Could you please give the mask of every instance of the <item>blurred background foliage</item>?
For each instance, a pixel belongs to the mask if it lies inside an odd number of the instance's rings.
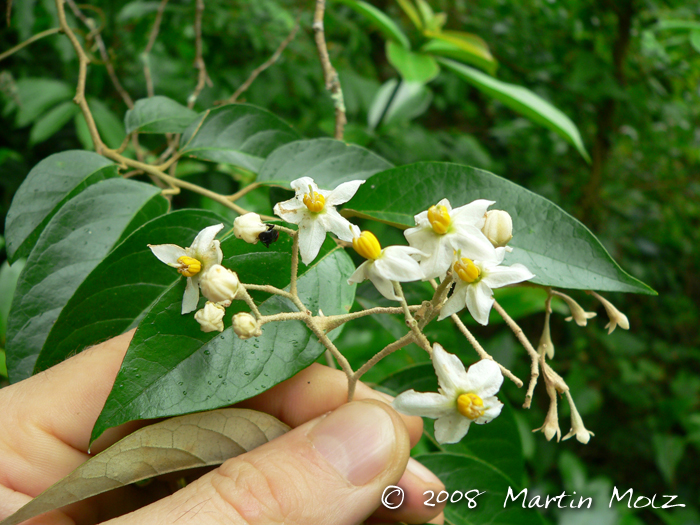
[[[604,310],[585,294],[573,293],[587,309],[597,308],[599,316],[584,330],[556,315],[551,320],[558,370],[568,382],[588,428],[598,435],[585,447],[574,440],[556,445],[529,431],[543,422],[548,400],[539,390],[531,411],[518,410],[524,393],[508,383],[504,388],[520,423],[530,493],[558,494],[563,490],[595,498],[593,512],[547,510],[544,515],[554,523],[700,523],[697,503],[700,499],[700,282],[700,6],[675,0],[522,0],[430,0],[433,10],[447,14],[447,28],[481,35],[499,64],[498,79],[528,87],[563,111],[578,125],[592,160],[589,165],[559,136],[526,120],[444,71],[415,100],[370,128],[369,123],[380,85],[399,77],[386,58],[383,38],[366,20],[343,4],[330,2],[326,12],[326,35],[333,65],[339,70],[349,113],[345,140],[365,146],[398,165],[427,159],[455,162],[490,170],[547,197],[587,224],[624,268],[659,291],[659,297],[607,294],[630,319],[630,332],[604,333]],[[263,72],[239,100],[270,109],[308,138],[333,135],[333,106],[325,92],[311,29],[312,3],[287,0],[207,0],[203,23],[204,55],[212,85],[201,93],[195,109],[203,110],[229,97],[278,46],[300,17],[301,29],[275,65]],[[54,34],[0,62],[1,121],[0,140],[0,216],[2,225],[14,192],[35,163],[58,151],[91,147],[84,125],[71,102],[78,64],[66,38]],[[193,0],[169,0],[161,29],[148,57],[142,56],[160,1],[95,1],[80,7],[98,26],[119,79],[134,100],[147,96],[142,61],[149,60],[156,92],[184,103],[196,84]],[[127,107],[114,88],[86,26],[72,16],[70,22],[88,41],[93,62],[88,75],[88,93],[101,133],[110,147],[118,146],[124,136],[123,117]],[[11,25],[0,30],[0,50],[5,50],[35,34],[57,26],[54,0],[14,0]],[[182,161],[177,174],[225,194],[250,181],[250,174],[226,166]],[[393,327],[390,321],[348,325],[340,341],[356,363],[387,342]],[[497,324],[476,331],[488,351],[522,378],[528,375],[528,362],[511,334]],[[646,496],[676,493],[687,507],[670,510],[607,508],[613,486]],[[21,262],[0,269],[0,349],[12,290]],[[384,362],[365,378],[376,382],[405,365],[425,360],[420,351],[408,348]],[[431,334],[469,362],[475,359],[466,344],[438,325]],[[411,24],[393,0],[372,1],[408,32]],[[182,194],[175,199],[174,207],[197,206],[229,213],[195,194]],[[538,342],[544,315],[538,313],[524,317],[521,323],[531,340]],[[156,155],[164,148],[158,137],[142,136],[141,144]],[[254,192],[247,197],[269,206],[265,192]],[[567,407],[563,403],[562,430],[568,431]],[[378,235],[387,241],[398,234],[387,229]],[[0,351],[0,374],[5,356]]]

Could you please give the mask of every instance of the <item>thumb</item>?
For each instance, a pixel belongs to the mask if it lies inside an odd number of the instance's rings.
[[[319,525],[323,524],[352,525],[363,522],[379,505],[382,493],[387,486],[397,482],[405,470],[410,452],[409,436],[401,417],[386,404],[371,399],[344,405],[331,413],[311,421],[264,445],[230,460],[173,495],[136,512],[117,519],[114,523],[124,525],[172,523],[182,518],[195,518],[198,525],[227,523],[252,525],[289,524]]]

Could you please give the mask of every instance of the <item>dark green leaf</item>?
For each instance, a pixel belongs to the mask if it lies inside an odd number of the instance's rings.
[[[389,40],[386,44],[386,52],[388,61],[394,66],[404,80],[410,82],[428,83],[438,75],[440,70],[434,58],[429,55],[419,53],[415,53]]]
[[[454,491],[464,493],[474,489],[484,493],[478,496],[473,492],[469,495],[476,504],[472,509],[469,505],[470,501],[463,498],[455,503],[448,502],[444,510],[446,522],[456,525],[471,525],[487,523],[491,525],[517,525],[544,524],[544,520],[536,509],[523,508],[522,497],[515,502],[509,499],[506,504],[509,487],[512,491],[513,497],[520,492],[520,488],[495,467],[480,459],[451,453],[436,453],[417,456],[416,459],[437,475],[445,485],[447,493],[456,501],[459,497]],[[531,492],[529,499],[534,496]]]
[[[399,44],[406,49],[410,49],[410,43],[407,36],[401,30],[397,24],[383,12],[372,5],[366,2],[359,0],[336,0],[348,6],[366,18],[377,27],[386,39],[391,40]]]
[[[371,176],[343,211],[348,215],[356,214],[405,228],[415,226],[414,216],[447,196],[454,208],[478,199],[497,201],[493,208],[508,211],[513,219],[513,239],[510,244],[515,250],[506,256],[505,264],[522,263],[535,274],[534,283],[564,288],[656,294],[651,288],[628,274],[613,260],[597,238],[581,223],[552,202],[520,186],[486,171],[454,164],[425,162],[393,169]]]
[[[81,109],[71,101],[65,101],[60,103],[49,111],[36,120],[30,132],[29,143],[32,145],[40,143],[51,137],[70,121]]]
[[[87,101],[90,107],[99,133],[103,141],[109,148],[116,149],[120,147],[126,135],[125,129],[122,119],[118,116],[104,103],[99,99],[90,97]]]
[[[90,274],[75,292],[63,309],[47,338],[35,365],[34,373],[48,368],[81,351],[87,347],[116,336],[135,326],[164,291],[180,279],[180,275],[171,268],[158,262],[147,245],[152,244],[174,244],[188,247],[199,231],[208,226],[226,221],[214,213],[201,210],[180,210],[153,219],[136,230],[107,256]]]
[[[378,172],[392,167],[391,163],[362,147],[327,138],[291,142],[279,148],[269,155],[263,164],[256,180],[266,184],[276,184],[288,187],[291,181],[304,176],[311,177],[322,188],[333,188],[346,181],[364,179]]]
[[[6,358],[5,351],[2,349],[0,349],[0,376],[5,377],[7,377]]]
[[[578,129],[571,119],[553,105],[531,91],[521,86],[505,83],[468,66],[452,60],[442,58],[438,59],[441,64],[478,89],[534,122],[555,132],[576,148],[586,161],[590,163],[590,158],[585,148]]]
[[[402,9],[412,22],[418,30],[422,31],[423,27],[422,21],[418,12],[411,2],[411,0],[397,0],[397,2]]]
[[[6,260],[0,268],[0,347],[4,347],[8,318],[14,293],[18,279],[26,263],[25,259],[20,259],[10,266]]]
[[[222,407],[251,397],[290,377],[309,365],[325,350],[300,320],[264,324],[261,337],[245,340],[239,339],[232,331],[230,309],[224,320],[226,328],[222,334],[202,332],[192,314],[182,317],[180,312],[184,286],[184,281],[167,289],[140,323],[109,397],[92,433],[93,440],[108,428],[131,420],[161,417]],[[354,299],[354,286],[348,286],[346,280],[354,270],[354,265],[346,253],[328,239],[319,257],[311,267],[302,267],[298,287],[303,303],[316,313],[320,308],[327,316],[347,312]],[[252,247],[239,240],[229,238],[221,244],[225,256],[224,265],[237,271],[242,282],[263,283],[279,280],[289,281],[289,249],[271,254],[265,253],[265,248]],[[274,296],[259,306],[263,315],[296,310],[286,301]],[[233,306],[244,307],[241,303],[235,302]]]
[[[416,82],[407,82],[391,79],[383,84],[375,96],[374,100],[368,114],[368,126],[373,129],[380,125],[389,125],[407,122],[424,113],[428,108],[432,100],[432,92],[423,84]],[[388,104],[389,108],[385,109]]]
[[[689,34],[689,40],[693,48],[699,53],[700,53],[700,26],[699,28],[693,31]]]
[[[44,230],[27,260],[27,264],[19,279],[13,300],[8,326],[7,362],[10,380],[16,382],[30,376],[37,358],[47,336],[62,309],[80,284],[109,251],[121,240],[146,221],[165,212],[168,204],[155,186],[123,179],[111,179],[91,186],[65,204],[54,216]]]
[[[141,133],[181,133],[198,117],[196,112],[165,96],[155,96],[149,98],[137,100],[133,109],[128,110],[125,116],[126,133],[130,133],[134,131]]]
[[[230,163],[257,172],[265,159],[272,151],[284,144],[300,139],[299,134],[286,123],[271,113],[255,106],[236,104],[214,109],[201,115],[184,131],[181,141],[183,155],[218,162]]]
[[[7,244],[8,260],[13,261],[20,257],[28,255],[42,231],[51,218],[66,202],[89,186],[105,179],[118,176],[117,167],[112,162],[97,154],[81,151],[67,151],[55,154],[43,160],[32,169],[16,193],[7,215],[5,232]]]
[[[17,80],[17,92],[19,96],[19,110],[16,116],[16,126],[19,128],[29,125],[37,119],[48,110],[60,102],[70,99],[74,94],[74,88],[72,88],[66,83],[62,81],[46,78],[25,78]]]

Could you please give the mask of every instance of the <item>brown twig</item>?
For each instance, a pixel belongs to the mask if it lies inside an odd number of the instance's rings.
[[[143,63],[145,80],[146,80],[148,98],[154,96],[154,90],[149,61],[149,55],[156,41],[163,16],[168,0],[161,0],[149,37],[147,44],[141,56]]]
[[[289,44],[294,39],[299,28],[299,18],[298,16],[293,28],[289,34],[282,42],[270,58],[253,70],[247,79],[233,94],[230,98],[225,101],[218,101],[221,103],[231,104],[235,103],[240,95],[245,92],[260,74],[268,68],[275,64],[285,49]]]
[[[26,40],[4,52],[0,54],[0,61],[10,56],[16,52],[22,49],[28,45],[42,38],[61,32],[62,29],[60,27],[56,27],[41,32],[34,35]]]
[[[334,103],[335,111],[335,128],[334,137],[338,140],[342,140],[344,132],[344,127],[347,122],[346,115],[346,110],[341,86],[337,72],[331,63],[326,44],[324,30],[324,22],[325,0],[316,0],[316,6],[314,16],[313,29],[320,60],[323,70],[326,89],[330,92]]]
[[[195,59],[194,66],[198,71],[198,80],[195,88],[193,92],[188,98],[188,105],[189,110],[193,108],[199,95],[207,83],[212,84],[207,75],[206,66],[202,54],[202,17],[204,9],[204,0],[196,0],[195,25]]]

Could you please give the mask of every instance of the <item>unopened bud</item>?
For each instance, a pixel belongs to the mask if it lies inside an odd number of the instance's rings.
[[[218,264],[209,268],[202,276],[199,283],[202,293],[209,301],[220,304],[224,306],[230,306],[232,300],[234,300],[239,290],[240,283],[236,273]]]
[[[612,333],[618,325],[625,330],[629,330],[629,321],[626,315],[619,311],[612,303],[595,292],[590,292],[588,292],[598,299],[603,305],[609,318],[609,323],[604,327],[608,330],[608,334]]]
[[[254,316],[244,311],[233,316],[233,330],[240,339],[248,339],[254,337],[259,337],[262,333],[261,328]]]
[[[582,327],[587,325],[588,319],[594,318],[597,314],[594,312],[586,312],[574,299],[567,295],[557,291],[553,291],[552,293],[562,298],[567,304],[571,312],[571,316],[564,319],[567,321],[575,320],[576,324]]]
[[[267,230],[267,226],[262,222],[260,216],[255,213],[248,213],[237,217],[234,221],[234,234],[236,238],[241,239],[248,243],[255,244],[259,241],[258,235]]]
[[[505,247],[508,242],[512,239],[512,218],[508,212],[501,210],[489,210],[486,214],[485,222],[482,231],[494,247]]]
[[[217,331],[221,332],[224,330],[223,317],[225,313],[224,307],[208,301],[203,309],[197,311],[194,316],[197,321],[200,325],[202,332],[210,332]]]

